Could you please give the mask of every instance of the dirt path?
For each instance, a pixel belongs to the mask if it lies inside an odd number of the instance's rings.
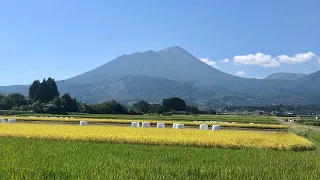
[[[278,119],[279,122],[283,124],[287,125],[291,128],[289,129],[296,130],[300,130],[298,131],[307,130],[311,130],[316,132],[320,132],[320,127],[316,126],[302,125],[297,123],[287,122],[282,119]]]

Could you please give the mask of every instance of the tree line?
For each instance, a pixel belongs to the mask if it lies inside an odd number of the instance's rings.
[[[100,103],[92,104],[76,101],[78,100],[67,93],[61,95],[53,78],[49,78],[42,81],[36,80],[30,85],[28,97],[18,93],[14,93],[6,95],[0,93],[0,110],[12,110],[26,112],[56,114],[77,113],[100,114],[130,114],[134,115],[143,114],[164,114],[168,115],[175,114],[216,114],[215,110],[200,110],[197,106],[187,105],[185,101],[178,97],[172,97],[163,100],[161,104],[151,104],[143,100],[134,104],[129,107],[125,106],[114,100]],[[239,112],[260,110],[267,112],[294,112],[297,114],[305,114],[313,112],[319,112],[320,110],[319,106],[305,105],[283,105],[264,106],[227,106],[221,110],[233,111],[232,112],[238,111]]]
[[[74,113],[104,114],[144,114],[148,113],[167,114],[188,114],[192,113],[196,114],[209,113],[213,113],[213,111],[204,111],[195,106],[187,106],[186,102],[181,98],[175,97],[164,99],[161,104],[150,104],[145,101],[141,101],[134,104],[130,107],[127,107],[114,100],[101,103],[91,104],[77,101],[77,99],[72,97],[67,93],[61,95],[53,78],[49,78],[42,81],[36,80],[29,86],[29,93],[27,97],[19,93],[15,93],[6,95],[0,93],[0,110],[6,110],[27,111],[37,113],[59,114]]]

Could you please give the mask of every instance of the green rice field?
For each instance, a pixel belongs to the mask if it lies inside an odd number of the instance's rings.
[[[294,129],[290,128],[288,131],[307,138],[313,143],[314,147],[312,150],[277,150],[252,148],[244,149],[231,149],[191,147],[156,145],[128,144],[118,143],[103,143],[99,141],[93,142],[88,141],[66,140],[35,139],[11,137],[0,137],[0,180],[5,179],[23,180],[28,179],[59,179],[63,180],[70,179],[140,179],[223,179],[300,179],[315,180],[320,179],[320,131],[306,128],[301,126],[294,126]],[[190,121],[194,117],[204,120],[207,118],[213,119],[222,118],[226,121],[234,121],[237,119],[241,122],[259,122],[264,121],[268,124],[277,120],[272,118],[262,117],[239,116],[209,116],[203,115],[197,116],[183,116],[175,115],[170,118],[178,119],[184,117]],[[105,115],[105,117],[116,119],[125,118],[127,115]],[[145,117],[150,120],[150,116],[133,116],[132,119],[144,120]]]
[[[309,151],[284,151],[253,149],[231,150],[232,149],[181,147],[156,146],[121,144],[116,144],[89,142],[44,140],[16,138],[6,138],[0,138],[0,179],[302,179],[315,180],[320,178],[320,159],[319,150]],[[320,135],[313,133],[307,135],[314,141],[320,141]]]
[[[83,142],[37,140],[13,138],[0,138],[0,165],[0,179],[310,179],[320,179],[320,155],[313,151],[299,152],[276,151],[270,150],[239,150],[173,147],[136,145],[112,144]]]

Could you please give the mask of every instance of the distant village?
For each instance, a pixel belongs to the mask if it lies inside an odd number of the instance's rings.
[[[244,115],[261,116],[317,116],[318,112],[299,113],[297,113],[294,111],[286,111],[282,112],[274,111],[268,112],[260,110],[249,111],[247,110],[242,111],[240,110],[229,111],[225,109],[216,109],[216,114],[219,115]]]

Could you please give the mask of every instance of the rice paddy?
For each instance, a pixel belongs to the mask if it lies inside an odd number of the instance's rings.
[[[13,179],[17,180],[34,179],[104,179],[131,179],[135,180],[146,179],[219,179],[227,180],[242,179],[299,179],[316,180],[320,178],[320,155],[313,151],[304,151],[300,152],[288,151],[280,151],[257,149],[243,149],[239,150],[168,146],[157,146],[99,143],[93,142],[41,140],[18,138],[8,138],[0,137],[0,179]]]
[[[9,123],[0,123],[0,179],[184,179],[306,179],[311,180],[320,178],[320,158],[319,154],[320,144],[319,132],[307,131],[288,130],[288,126],[279,124],[259,123],[250,119],[241,122],[231,121],[227,123],[212,118],[211,121],[194,122],[190,119],[184,120],[178,120],[138,119],[134,120],[124,119],[113,119],[76,117],[72,118],[21,117],[3,117],[7,120],[16,118],[17,122]],[[255,126],[254,131],[227,129],[227,126],[235,127]],[[171,124],[182,124],[196,128],[173,129]],[[211,130],[213,125],[221,125],[221,130]],[[131,127],[131,122],[139,122],[139,127]],[[270,131],[262,131],[261,127],[269,127]],[[286,131],[273,131],[272,128],[278,128]]]
[[[312,143],[306,139],[296,135],[296,134],[273,132],[254,132],[234,130],[227,130],[211,131],[209,130],[203,131],[192,129],[184,129],[178,130],[174,129],[138,128],[111,126],[90,126],[60,125],[20,123],[21,124],[0,124],[0,136],[5,137],[13,137],[34,138],[45,139],[68,140],[94,141],[101,142],[112,142],[136,144],[165,145],[191,146],[206,147],[235,148],[260,148],[271,149],[294,150],[305,150],[312,149],[313,147]]]
[[[62,122],[77,123],[80,121],[87,121],[91,123],[99,123],[120,124],[131,124],[132,120],[124,119],[109,119],[87,118],[79,118],[47,117],[27,117],[21,116],[23,117],[1,117],[4,118],[14,118],[21,121],[40,121],[55,122]],[[188,126],[199,126],[199,125],[204,123],[210,125],[219,125],[222,127],[246,128],[267,129],[287,129],[288,127],[287,125],[273,124],[269,124],[239,123],[233,122],[235,123],[224,121],[226,122],[220,121],[216,121],[210,120],[212,121],[196,121],[198,122],[190,121],[183,121],[183,125],[184,124]],[[158,120],[135,120],[135,122],[150,122],[151,125],[155,125],[160,121]],[[164,120],[160,122],[162,122],[167,123],[165,124],[171,125],[175,123],[180,123],[181,121]]]

